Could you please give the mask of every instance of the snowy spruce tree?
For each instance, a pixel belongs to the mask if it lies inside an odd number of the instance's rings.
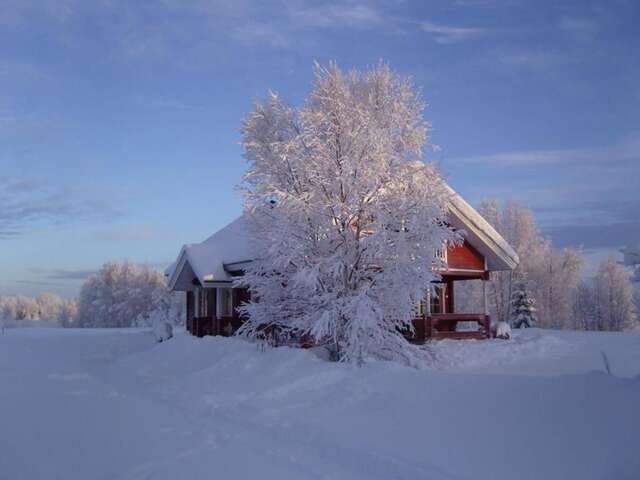
[[[514,282],[511,301],[511,311],[512,323],[515,328],[528,328],[534,326],[537,321],[536,315],[535,302],[527,288],[525,282],[521,281]]]
[[[343,72],[333,63],[326,68],[316,65],[314,85],[304,104],[299,109],[288,105],[274,92],[247,115],[242,127],[244,153],[249,165],[242,185],[248,222],[256,255],[241,282],[250,289],[253,301],[240,309],[249,318],[238,334],[255,339],[276,328],[327,346],[334,360],[360,362],[369,357],[400,360],[415,365],[424,353],[404,340],[401,330],[410,329],[418,303],[437,276],[433,267],[440,265],[437,253],[446,242],[457,243],[460,239],[445,222],[449,194],[436,167],[421,160],[429,128],[422,115],[424,103],[408,79],[396,75],[384,63],[367,72]]]

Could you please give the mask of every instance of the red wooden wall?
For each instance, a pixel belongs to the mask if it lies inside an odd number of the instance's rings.
[[[451,269],[473,270],[484,271],[484,257],[475,249],[465,241],[462,245],[449,248],[447,252],[447,257],[448,267]]]

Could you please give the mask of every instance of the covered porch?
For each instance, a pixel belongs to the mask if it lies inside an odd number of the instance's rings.
[[[186,329],[193,335],[199,337],[210,335],[231,336],[238,330],[244,321],[243,316],[238,312],[238,308],[241,304],[249,301],[250,296],[248,290],[243,288],[233,288],[229,285],[217,286],[197,286],[192,290],[186,292]]]
[[[486,285],[490,275],[485,257],[466,241],[461,245],[447,249],[444,256],[448,267],[439,272],[442,280],[433,284],[433,291],[428,291],[424,299],[420,304],[418,310],[418,315],[412,322],[415,332],[406,336],[409,340],[418,343],[431,339],[484,339],[491,338],[491,324],[488,310]],[[471,311],[458,307],[457,296],[469,295],[470,291],[464,292],[463,288],[468,282],[481,282],[482,295],[482,305],[473,305]]]

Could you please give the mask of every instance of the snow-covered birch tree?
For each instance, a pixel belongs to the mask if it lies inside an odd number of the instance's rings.
[[[421,160],[430,125],[423,119],[424,102],[410,81],[381,64],[369,71],[343,73],[334,63],[325,68],[315,65],[315,83],[303,106],[296,108],[288,105],[274,92],[247,115],[242,128],[244,152],[249,165],[241,188],[257,257],[241,280],[251,291],[253,301],[241,309],[249,318],[238,333],[256,339],[272,325],[327,345],[334,360],[360,362],[369,356],[415,362],[422,353],[403,339],[401,331],[410,328],[418,303],[437,276],[433,267],[441,262],[436,255],[445,242],[456,243],[460,239],[446,223],[448,194],[436,167]]]
[[[611,330],[616,331],[636,328],[638,320],[634,302],[634,291],[629,272],[623,267],[619,265],[613,257],[608,257],[601,262],[593,285],[596,302],[595,308],[596,326],[597,330]]]
[[[496,200],[483,200],[477,209],[483,216],[509,243],[517,251],[521,262],[513,272],[492,272],[488,287],[489,306],[492,318],[498,321],[509,321],[513,316],[511,301],[515,279],[524,279],[526,288],[536,300],[538,326],[549,328],[580,328],[581,323],[575,312],[578,292],[578,286],[584,261],[579,250],[567,248],[561,250],[554,248],[551,239],[542,237],[531,210],[513,201],[508,201],[502,209]],[[466,287],[463,283],[461,287],[462,294],[471,297],[466,303],[478,306],[481,300],[481,291],[478,285],[470,284]]]
[[[167,290],[162,272],[147,266],[139,266],[127,261],[122,262],[115,261],[107,263],[95,274],[87,278],[82,287],[80,292],[77,317],[77,326],[82,327],[130,327],[136,325],[151,325],[151,314],[158,308],[162,310],[168,320],[176,323],[180,321],[181,312],[170,307],[175,303],[171,298],[171,293]],[[177,315],[172,318],[172,312]]]
[[[490,306],[492,317],[495,321],[509,322],[511,317],[510,307],[514,275],[518,277],[525,277],[535,263],[542,240],[533,216],[530,210],[513,201],[508,201],[502,209],[495,199],[482,200],[478,208],[479,213],[502,235],[516,251],[520,257],[520,263],[514,272],[492,272],[488,290]],[[469,292],[477,296],[481,293],[476,286],[475,292]]]

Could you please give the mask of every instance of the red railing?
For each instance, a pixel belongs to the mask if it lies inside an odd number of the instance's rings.
[[[482,314],[463,314],[453,313],[451,314],[434,314],[414,319],[413,322],[415,333],[411,339],[420,342],[430,338],[435,339],[442,339],[446,338],[455,339],[479,339],[490,338],[490,316]],[[478,322],[478,329],[470,331],[457,331],[456,329],[458,322]]]
[[[482,314],[434,314],[413,319],[414,334],[407,334],[407,338],[413,341],[422,342],[428,339],[481,339],[490,338],[490,316]],[[242,319],[229,317],[218,318],[214,317],[194,317],[187,320],[187,330],[196,336],[201,337],[207,335],[231,335],[242,323]],[[479,329],[470,331],[457,331],[456,327],[459,322],[477,322]]]

